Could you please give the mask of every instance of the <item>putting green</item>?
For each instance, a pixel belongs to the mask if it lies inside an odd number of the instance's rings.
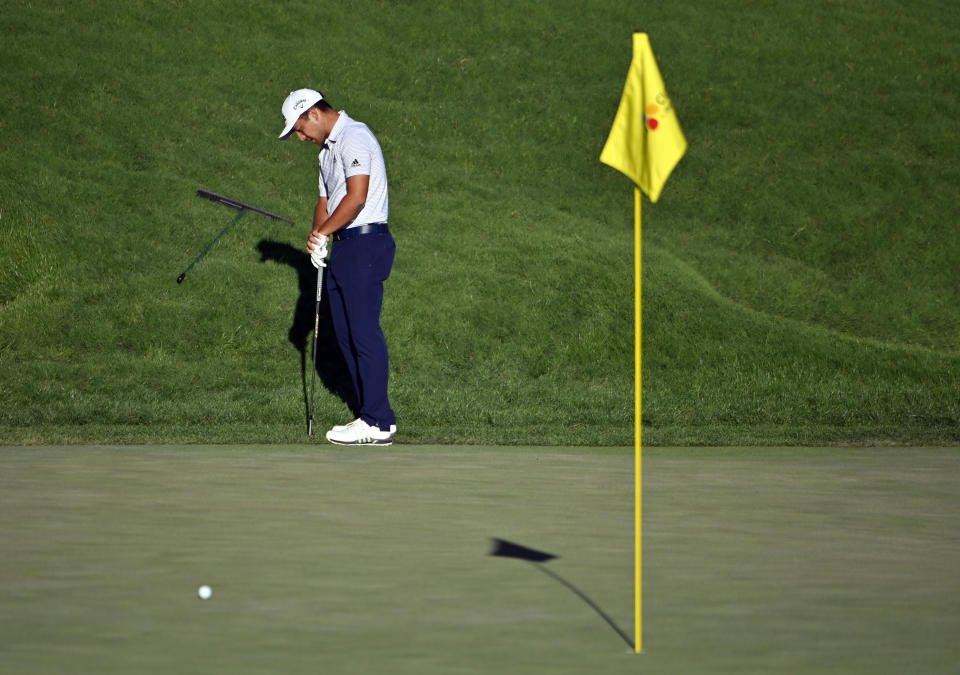
[[[320,446],[0,448],[0,656],[7,672],[188,673],[377,673],[864,672],[951,672],[960,658],[954,637],[959,633],[960,457],[955,450],[653,450],[645,456],[645,570],[644,655],[633,656],[620,636],[580,598],[530,563],[488,556],[491,536],[503,538],[561,556],[548,564],[632,635],[632,458],[627,450],[415,447],[355,450]],[[200,584],[212,586],[212,599],[197,599]]]

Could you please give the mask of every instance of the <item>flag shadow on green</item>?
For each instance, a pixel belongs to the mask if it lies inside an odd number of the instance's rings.
[[[558,556],[498,538],[492,538],[493,546],[490,555],[496,557],[511,558],[528,562],[545,574],[549,576],[578,596],[589,606],[624,640],[632,650],[635,646],[630,636],[616,624],[610,616],[606,613],[588,596],[578,588],[543,564],[559,557]]]

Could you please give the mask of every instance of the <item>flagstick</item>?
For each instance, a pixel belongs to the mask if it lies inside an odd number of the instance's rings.
[[[634,245],[635,289],[635,444],[635,642],[635,654],[642,652],[642,399],[641,335],[642,319],[641,281],[642,265],[641,205],[642,195],[640,188],[635,185],[635,240]]]
[[[687,143],[668,97],[647,36],[641,32],[635,32],[633,38],[633,56],[621,99],[608,137],[599,160],[626,175],[635,186],[635,492],[635,653],[642,652],[642,392],[641,343],[642,303],[641,202],[643,192],[655,203],[667,178],[687,149]]]

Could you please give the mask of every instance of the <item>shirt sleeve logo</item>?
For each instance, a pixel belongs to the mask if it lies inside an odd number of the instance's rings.
[[[360,167],[360,163],[358,159],[354,159],[351,164],[351,167],[354,168]]]

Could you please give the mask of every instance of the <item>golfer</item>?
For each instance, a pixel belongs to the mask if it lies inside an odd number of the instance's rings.
[[[388,228],[388,191],[385,164],[379,143],[367,126],[332,108],[320,92],[310,89],[300,89],[289,94],[282,107],[285,124],[280,141],[295,133],[299,139],[319,146],[319,196],[307,245],[313,263],[318,269],[326,265],[328,239],[336,242],[331,253],[326,285],[336,337],[350,372],[360,406],[359,417],[349,424],[333,427],[325,436],[330,442],[342,445],[390,445],[397,430],[396,419],[388,398],[388,349],[380,323],[384,282],[389,276],[395,256],[395,242]]]

